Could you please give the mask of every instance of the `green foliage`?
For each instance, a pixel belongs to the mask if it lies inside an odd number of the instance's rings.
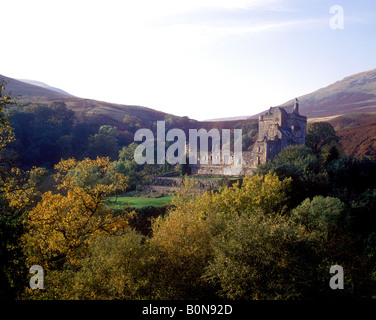
[[[148,277],[153,263],[148,246],[145,242],[145,238],[135,232],[130,231],[121,236],[102,236],[95,241],[90,247],[89,253],[82,263],[82,267],[75,277],[75,281],[70,293],[75,299],[140,299],[150,297],[152,293],[150,291],[152,278]]]
[[[345,205],[337,198],[319,196],[315,196],[312,200],[308,198],[302,202],[299,206],[292,210],[291,215],[294,221],[299,223],[305,227],[310,232],[316,231],[326,236],[333,228],[337,229],[341,228],[346,231],[349,223],[349,218],[346,214]]]
[[[258,211],[251,214],[235,215],[230,217],[226,225],[225,230],[213,238],[214,256],[206,270],[206,278],[220,286],[219,295],[227,299],[240,299],[244,300],[265,299],[293,299],[306,297],[306,291],[317,285],[318,279],[315,268],[316,263],[320,262],[319,248],[322,241],[316,234],[306,232],[285,217],[270,217]]]
[[[115,171],[123,174],[128,177],[130,186],[133,190],[135,188],[136,184],[140,183],[144,176],[143,170],[143,166],[137,164],[134,158],[134,154],[136,147],[137,149],[137,144],[134,142],[127,146],[122,148],[119,152],[118,160],[114,162],[113,167]]]
[[[369,189],[357,195],[353,195],[349,204],[351,209],[350,211],[352,223],[351,224],[352,231],[362,237],[366,237],[370,234],[376,232],[376,188],[372,190]]]
[[[7,206],[5,199],[1,195],[0,202],[1,209],[0,218],[0,300],[9,299],[16,299],[21,294],[24,289],[27,273],[24,255],[22,245],[20,239],[24,231],[24,226],[22,222],[23,217],[15,210],[13,210]]]
[[[16,137],[16,144],[12,147],[16,150],[22,149],[20,156],[24,167],[40,166],[44,165],[49,167],[58,162],[66,150],[62,138],[70,135],[73,124],[74,112],[68,109],[64,102],[52,102],[50,107],[44,106],[29,105],[22,108],[13,108],[9,111],[13,114],[11,121]]]
[[[288,205],[290,209],[291,209],[297,205],[307,197],[312,197],[318,194],[324,194],[327,192],[329,185],[329,180],[328,175],[320,159],[313,154],[309,149],[303,146],[289,146],[280,152],[275,159],[259,166],[256,172],[260,174],[274,173],[281,179],[288,178],[292,179],[291,187],[287,195]]]
[[[306,137],[306,146],[312,150],[315,155],[319,155],[324,146],[336,144],[338,145],[339,139],[337,136],[333,127],[330,123],[326,122],[315,122],[308,124],[307,128]]]
[[[110,157],[111,161],[117,159],[119,147],[118,142],[116,137],[117,133],[117,128],[110,126],[101,126],[97,134],[90,136],[88,140],[88,148],[87,153],[88,157],[93,159],[98,156],[103,157]]]
[[[99,128],[98,134],[103,135],[107,135],[111,136],[116,137],[118,133],[118,129],[115,127],[108,125],[104,125]]]
[[[368,189],[372,189],[376,187],[375,183],[376,179],[376,162],[368,159],[367,158],[359,159],[352,156],[342,156],[338,159],[333,161],[327,166],[327,170],[332,187],[341,195],[347,196],[343,193],[351,194],[349,193],[361,193]]]

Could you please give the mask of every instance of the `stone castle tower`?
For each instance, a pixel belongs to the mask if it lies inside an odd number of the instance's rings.
[[[255,161],[253,167],[257,167],[257,165],[272,159],[287,146],[296,145],[305,145],[305,136],[307,120],[308,118],[299,114],[299,101],[296,99],[291,113],[288,113],[286,109],[281,107],[273,107],[264,115],[260,115],[259,120],[259,127],[258,138],[255,144],[252,152],[254,153]]]
[[[300,145],[305,145],[305,136],[307,121],[307,117],[303,116],[299,114],[299,103],[296,98],[293,107],[277,107],[271,107],[267,113],[259,116],[259,122],[258,137],[253,147],[252,151],[242,151],[241,165],[242,169],[240,175],[246,174],[250,175],[256,169],[259,164],[265,163],[273,158],[287,146]],[[224,175],[224,168],[229,167],[222,159],[221,162],[216,164],[211,163],[203,164],[198,163],[189,165],[189,170],[191,174],[198,175]],[[209,159],[213,158],[209,153]]]

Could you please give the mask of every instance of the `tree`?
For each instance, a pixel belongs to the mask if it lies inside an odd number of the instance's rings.
[[[153,263],[148,247],[145,243],[145,238],[132,230],[130,230],[121,235],[109,235],[103,234],[97,237],[88,247],[87,254],[80,262],[80,269],[73,271],[68,269],[62,270],[50,270],[45,280],[45,290],[40,290],[36,296],[33,292],[28,292],[28,298],[49,299],[78,299],[82,300],[87,299],[99,300],[118,299],[148,299],[152,298],[151,293],[152,287],[150,282],[153,278],[149,277]]]
[[[104,125],[100,127],[98,132],[99,134],[108,135],[115,137],[117,136],[118,130],[117,128],[110,125]]]
[[[315,233],[308,233],[298,225],[292,225],[290,217],[274,216],[266,215],[260,211],[255,211],[251,214],[233,215],[229,217],[223,230],[212,238],[212,243],[214,252],[205,273],[205,279],[219,287],[218,294],[225,299],[237,300],[272,299],[287,299],[310,298],[310,291],[320,283],[320,277],[316,271],[316,266],[321,260],[319,249],[322,241]]]
[[[66,263],[73,266],[77,266],[81,258],[85,255],[88,245],[101,233],[114,234],[124,232],[128,225],[125,217],[115,216],[106,198],[125,190],[127,178],[111,169],[112,165],[108,158],[99,158],[95,160],[85,159],[79,162],[73,159],[63,160],[55,166],[56,171],[55,178],[57,183],[56,188],[59,193],[48,191],[41,195],[41,200],[28,214],[27,219],[28,231],[23,238],[28,256],[29,263],[41,265],[48,269],[53,269]]]
[[[127,128],[127,131],[134,132],[139,129],[142,128],[142,120],[139,118],[135,116],[128,114],[124,116],[123,121]]]
[[[342,231],[348,227],[348,218],[345,214],[345,204],[340,201],[340,199],[331,197],[316,196],[311,200],[308,198],[303,201],[299,206],[292,211],[291,215],[294,221],[298,222],[311,232],[315,231],[321,233],[327,237],[332,230],[342,228]]]
[[[20,245],[20,237],[23,233],[22,220],[15,210],[12,210],[9,206],[5,196],[4,184],[8,178],[9,173],[13,165],[6,148],[14,139],[13,129],[9,120],[10,115],[5,113],[7,106],[14,104],[14,101],[9,94],[4,94],[5,86],[5,82],[1,80],[0,85],[0,299],[13,299],[17,297],[18,292],[22,289],[23,283],[22,279],[25,273],[25,269],[22,264],[23,260],[22,249]]]
[[[185,177],[182,187],[177,193],[173,200],[172,206],[167,215],[156,219],[152,227],[152,237],[150,241],[151,250],[159,262],[160,270],[155,276],[159,298],[166,299],[189,299],[203,297],[214,296],[215,292],[211,283],[203,280],[205,270],[213,255],[213,237],[222,231],[226,224],[226,220],[231,220],[233,216],[253,214],[253,210],[259,210],[267,215],[271,215],[283,207],[284,191],[288,186],[289,180],[281,181],[275,176],[271,175],[246,177],[241,186],[237,184],[231,187],[223,187],[219,193],[209,192],[202,194],[198,192],[196,182],[191,178]]]
[[[127,146],[122,148],[119,152],[118,161],[115,161],[113,166],[115,171],[123,174],[128,177],[130,187],[135,187],[136,184],[140,182],[143,176],[142,172],[143,166],[136,163],[134,156],[135,149],[137,148],[137,144],[134,142]]]
[[[152,249],[152,253],[158,261],[160,266],[158,274],[155,275],[155,281],[154,285],[160,299],[195,299],[208,297],[208,286],[202,280],[203,272],[208,260],[211,256],[212,250],[210,241],[214,225],[207,219],[202,219],[200,215],[195,210],[187,211],[176,209],[168,214],[165,218],[157,218],[157,220],[153,225],[153,236],[150,240],[150,245]]]
[[[282,150],[273,160],[261,165],[257,168],[256,173],[264,175],[269,172],[277,175],[280,179],[291,178],[291,187],[287,193],[287,202],[290,209],[295,207],[308,197],[312,197],[318,194],[324,194],[328,191],[329,185],[329,178],[322,161],[308,148],[304,146],[289,146]]]
[[[220,193],[212,195],[212,205],[220,212],[222,212],[227,215],[230,214],[238,214],[241,212],[252,212],[257,209],[269,214],[276,212],[280,212],[285,204],[286,193],[291,182],[291,178],[285,178],[281,181],[276,174],[266,173],[268,174],[262,175],[246,176],[243,180],[241,186],[237,183],[230,187],[222,189]]]
[[[333,185],[333,189],[347,190],[347,193],[353,192],[358,194],[363,192],[367,189],[371,189],[376,188],[376,162],[368,159],[367,158],[359,159],[353,156],[344,155],[330,163],[327,167],[331,185]]]
[[[89,137],[88,142],[88,150],[87,152],[89,157],[93,159],[98,156],[101,157],[110,157],[112,161],[116,159],[119,151],[118,143],[116,138],[117,132],[117,128],[110,126],[101,126],[98,131],[98,133]]]
[[[6,146],[8,144],[14,140],[14,136],[13,132],[12,127],[9,121],[9,114],[5,114],[5,111],[6,107],[15,103],[11,97],[10,95],[3,94],[3,90],[5,90],[5,82],[1,80],[0,85],[0,155],[2,151]]]
[[[329,145],[335,143],[338,147],[339,139],[333,127],[330,123],[326,122],[315,122],[308,124],[307,128],[306,137],[306,147],[310,148],[315,155],[319,155],[322,150],[324,146]]]
[[[61,137],[69,137],[72,131],[74,116],[74,112],[66,108],[65,102],[52,102],[49,107],[42,105],[29,105],[22,107],[14,108],[10,110],[13,115],[10,119],[14,128],[16,142],[13,148],[18,151],[21,162],[21,167],[26,169],[35,166],[42,166],[52,168],[54,164],[60,161],[61,157],[67,158],[66,149],[66,145]],[[73,148],[68,146],[68,150]]]

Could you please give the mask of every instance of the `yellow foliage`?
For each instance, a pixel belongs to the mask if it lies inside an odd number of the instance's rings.
[[[46,170],[42,168],[33,167],[30,171],[26,172],[22,172],[19,168],[13,167],[10,171],[8,176],[3,186],[4,194],[9,203],[10,206],[21,211],[27,207],[33,206],[38,199],[39,193],[37,189],[41,179],[47,174]]]
[[[222,188],[218,193],[208,192],[202,195],[198,195],[193,199],[187,202],[186,206],[200,211],[205,216],[211,211],[219,212],[225,215],[246,212],[250,213],[256,210],[261,210],[266,213],[271,213],[275,211],[280,211],[286,196],[286,191],[289,187],[291,183],[291,178],[287,178],[281,181],[276,175],[270,173],[264,176],[257,175],[251,176],[245,176],[240,187],[239,181],[230,187]]]
[[[85,253],[88,245],[99,235],[103,233],[110,234],[120,234],[129,226],[125,217],[115,216],[113,210],[109,208],[106,202],[107,197],[119,192],[124,192],[127,186],[125,176],[112,171],[110,162],[108,158],[98,158],[94,160],[87,159],[78,162],[74,159],[63,160],[54,167],[57,171],[55,178],[58,183],[56,187],[60,192],[56,194],[49,191],[42,194],[40,202],[30,211],[27,219],[28,231],[23,239],[29,252],[30,263],[44,263],[44,267],[49,268],[52,261],[62,259],[73,265],[77,265]],[[40,257],[44,257],[44,262],[39,261]]]
[[[153,236],[148,242],[162,254],[163,273],[168,275],[169,289],[165,292],[160,293],[162,298],[179,297],[184,297],[184,284],[192,282],[200,283],[207,262],[213,254],[213,246],[212,241],[216,234],[220,233],[226,226],[226,221],[229,217],[245,215],[258,216],[280,210],[285,198],[285,191],[290,182],[290,178],[280,181],[276,175],[269,175],[263,176],[244,177],[241,187],[239,183],[222,189],[218,192],[207,192],[203,194],[196,193],[194,180],[186,178],[181,189],[173,200],[173,206],[167,216],[157,218],[153,225]],[[241,252],[245,248],[239,248]],[[275,219],[279,219],[277,214]]]
[[[8,127],[0,126],[0,150],[2,150],[8,144],[14,141],[15,139],[13,131],[11,127],[10,126]]]
[[[186,178],[180,191],[173,199],[173,208],[169,213],[167,217],[157,219],[153,226],[154,241],[165,247],[166,250],[171,251],[177,250],[181,253],[185,250],[189,250],[191,255],[195,251],[199,250],[199,244],[209,240],[210,229],[213,223],[207,223],[207,219],[218,219],[217,212],[221,216],[227,216],[233,214],[250,213],[261,210],[265,213],[271,213],[275,210],[280,211],[285,197],[285,192],[291,182],[291,178],[280,181],[276,175],[268,174],[264,176],[257,175],[250,177],[246,176],[243,180],[241,187],[238,182],[232,186],[221,189],[220,192],[207,192],[203,194],[194,193],[195,184],[193,179]]]

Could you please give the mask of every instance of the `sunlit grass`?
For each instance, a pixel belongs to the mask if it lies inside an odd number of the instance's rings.
[[[138,197],[128,197],[130,196],[118,197],[116,200],[116,197],[112,197],[109,199],[111,202],[116,201],[113,208],[116,210],[121,208],[125,205],[129,204],[128,205],[134,208],[140,208],[149,206],[153,206],[158,207],[168,204],[170,204],[173,196],[171,195],[167,195],[156,198]]]

